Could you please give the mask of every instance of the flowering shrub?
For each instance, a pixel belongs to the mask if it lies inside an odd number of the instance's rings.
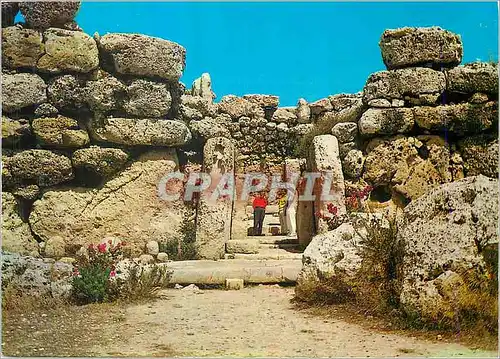
[[[118,286],[115,279],[116,273],[116,264],[122,255],[122,247],[126,244],[122,241],[115,245],[110,239],[107,243],[103,243],[96,245],[90,244],[87,248],[87,255],[80,256],[75,264],[72,283],[73,287],[73,296],[76,301],[81,304],[110,301],[116,298],[118,294]]]
[[[327,212],[319,211],[315,213],[316,217],[323,219],[327,224],[330,231],[338,227],[343,223],[348,221],[350,217],[348,213],[342,214],[338,214],[338,208],[332,203],[327,203]],[[347,212],[360,211],[363,209],[363,201],[367,199],[374,188],[368,185],[361,190],[357,191],[352,191],[349,195],[345,201]]]

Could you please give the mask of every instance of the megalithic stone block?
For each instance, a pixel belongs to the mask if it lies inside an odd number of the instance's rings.
[[[216,259],[223,258],[225,251],[225,244],[230,240],[231,232],[231,222],[233,206],[233,201],[230,197],[214,196],[214,192],[218,190],[218,185],[226,173],[229,178],[233,178],[234,168],[234,146],[230,139],[220,137],[216,137],[208,140],[204,147],[203,172],[210,175],[212,179],[212,184],[208,190],[201,193],[198,203],[196,225],[196,243],[199,257],[203,259]],[[227,181],[229,188],[234,196],[234,187]]]
[[[314,189],[315,200],[314,201],[314,213],[320,212],[327,216],[331,215],[328,210],[328,206],[330,203],[337,208],[337,215],[341,215],[346,213],[345,200],[345,188],[341,162],[339,154],[339,149],[337,137],[330,135],[321,135],[314,138],[310,154],[311,168],[313,172],[317,172],[322,175],[316,182]],[[326,220],[316,214],[316,233],[323,233],[328,231],[328,225]],[[324,193],[333,197],[329,199],[322,198]],[[326,187],[326,192],[322,190]]]

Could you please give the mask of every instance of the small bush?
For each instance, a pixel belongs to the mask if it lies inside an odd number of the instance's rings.
[[[135,301],[143,299],[149,299],[155,297],[157,291],[168,284],[172,275],[172,271],[168,269],[165,265],[152,264],[147,267],[143,267],[137,264],[133,264],[129,269],[128,277],[119,284],[120,290],[120,298],[127,300]]]
[[[109,243],[102,243],[96,246],[91,244],[87,249],[87,256],[80,256],[75,265],[74,276],[72,282],[72,296],[77,303],[82,304],[111,301],[117,298],[118,294],[118,289],[116,283],[112,278],[116,276],[115,267],[116,263],[121,256],[122,242],[114,246],[110,240]]]

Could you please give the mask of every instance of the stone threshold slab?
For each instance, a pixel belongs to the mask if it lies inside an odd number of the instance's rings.
[[[169,262],[167,267],[173,270],[173,274],[170,282],[174,284],[225,284],[226,279],[235,278],[243,279],[245,283],[262,284],[286,283],[291,284],[295,283],[298,275],[302,267],[302,262],[296,259],[278,260],[255,260],[233,259],[215,261],[207,260],[200,260]]]

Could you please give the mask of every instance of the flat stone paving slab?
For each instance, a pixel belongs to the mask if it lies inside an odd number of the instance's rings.
[[[200,260],[169,262],[167,267],[173,270],[173,274],[171,279],[171,283],[176,284],[225,284],[226,279],[235,278],[243,279],[245,283],[263,284],[280,283],[287,283],[292,284],[296,282],[299,273],[302,267],[302,262],[295,259],[263,260],[229,259],[216,261],[206,260]]]

